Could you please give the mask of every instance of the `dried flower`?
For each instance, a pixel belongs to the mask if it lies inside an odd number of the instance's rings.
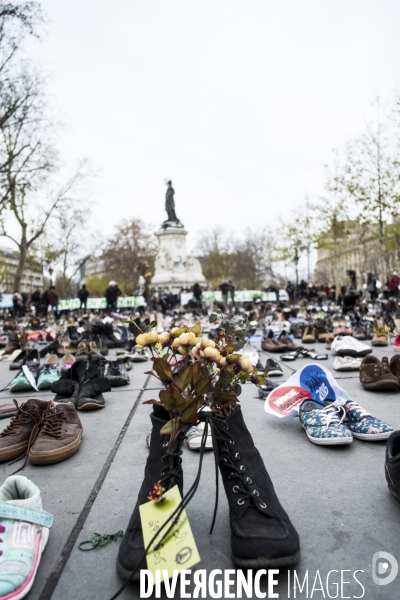
[[[153,488],[149,494],[148,496],[148,500],[152,501],[159,502],[163,499],[163,494],[165,490],[161,485],[161,481],[157,481],[159,482],[155,483]]]
[[[136,345],[140,347],[149,346],[154,344],[158,342],[158,334],[155,332],[150,332],[146,333],[140,334],[136,337]]]

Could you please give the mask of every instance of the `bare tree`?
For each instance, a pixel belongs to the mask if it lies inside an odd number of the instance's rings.
[[[217,226],[207,231],[200,231],[196,245],[197,252],[201,255],[200,259],[204,276],[211,284],[212,288],[217,288],[223,280],[229,280],[233,264],[233,259],[231,251],[232,241],[232,236],[227,236],[221,227]]]
[[[136,269],[140,261],[145,260],[149,263],[149,267],[150,271],[154,272],[154,259],[157,247],[155,237],[153,233],[153,228],[146,224],[140,219],[130,219],[132,220],[122,222],[116,229],[115,233],[107,242],[106,248],[101,257],[104,263],[104,272],[108,275],[110,279],[116,280],[125,294],[132,294],[137,283],[139,275]]]
[[[378,231],[378,274],[381,279],[385,279],[384,249],[385,225],[400,213],[400,158],[390,136],[392,123],[383,109],[379,100],[375,101],[376,121],[367,124],[364,135],[348,145],[347,160],[342,173],[337,179],[337,183],[341,188],[343,192],[347,192],[349,200],[354,200],[360,208],[358,216],[359,222],[376,224]]]

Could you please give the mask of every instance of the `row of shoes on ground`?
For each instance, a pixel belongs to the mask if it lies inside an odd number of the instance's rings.
[[[388,439],[394,428],[373,416],[352,400],[340,399],[333,401],[326,401],[324,408],[320,403],[310,399],[302,402],[299,411],[299,419],[305,430],[309,440],[318,445],[343,445],[352,443],[354,438],[364,441],[380,441]]]
[[[227,416],[210,413],[198,414],[201,422],[207,421],[214,431],[218,449],[216,455],[228,502],[231,533],[231,552],[234,563],[240,568],[266,568],[292,565],[299,559],[300,547],[298,534],[278,499],[271,480],[260,455],[244,422],[239,405]],[[160,407],[154,407],[151,417],[152,425],[149,453],[146,464],[144,478],[134,510],[119,549],[117,561],[117,569],[122,578],[138,580],[140,569],[146,569],[143,537],[139,513],[139,506],[147,501],[155,482],[159,482],[164,489],[169,490],[176,484],[183,496],[183,474],[181,454],[181,447],[185,434],[178,436],[174,448],[168,450],[168,438],[159,434],[161,429],[169,419],[169,414]]]

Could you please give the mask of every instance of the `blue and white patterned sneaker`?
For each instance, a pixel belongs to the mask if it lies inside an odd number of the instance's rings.
[[[325,407],[313,400],[305,400],[300,406],[299,417],[302,424],[310,441],[318,445],[343,445],[352,443],[353,439],[353,435],[343,423],[346,413],[343,406],[331,404]]]
[[[18,600],[24,597],[32,587],[42,554],[48,540],[49,532],[53,520],[53,516],[43,510],[40,491],[34,483],[24,476],[9,476],[0,488],[0,600]]]
[[[342,423],[345,425],[355,438],[367,441],[380,441],[388,439],[390,435],[395,429],[388,424],[374,417],[355,402],[352,400],[342,401],[344,400],[337,400],[329,406],[338,405],[337,403],[345,403],[339,405],[344,406],[345,413],[346,413]]]

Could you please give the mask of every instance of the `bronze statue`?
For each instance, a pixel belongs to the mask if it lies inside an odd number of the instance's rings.
[[[175,193],[171,181],[167,182],[168,187],[166,192],[166,196],[165,209],[168,215],[168,219],[166,220],[173,222],[178,222],[179,224],[179,221],[176,216],[175,210],[174,193]]]

